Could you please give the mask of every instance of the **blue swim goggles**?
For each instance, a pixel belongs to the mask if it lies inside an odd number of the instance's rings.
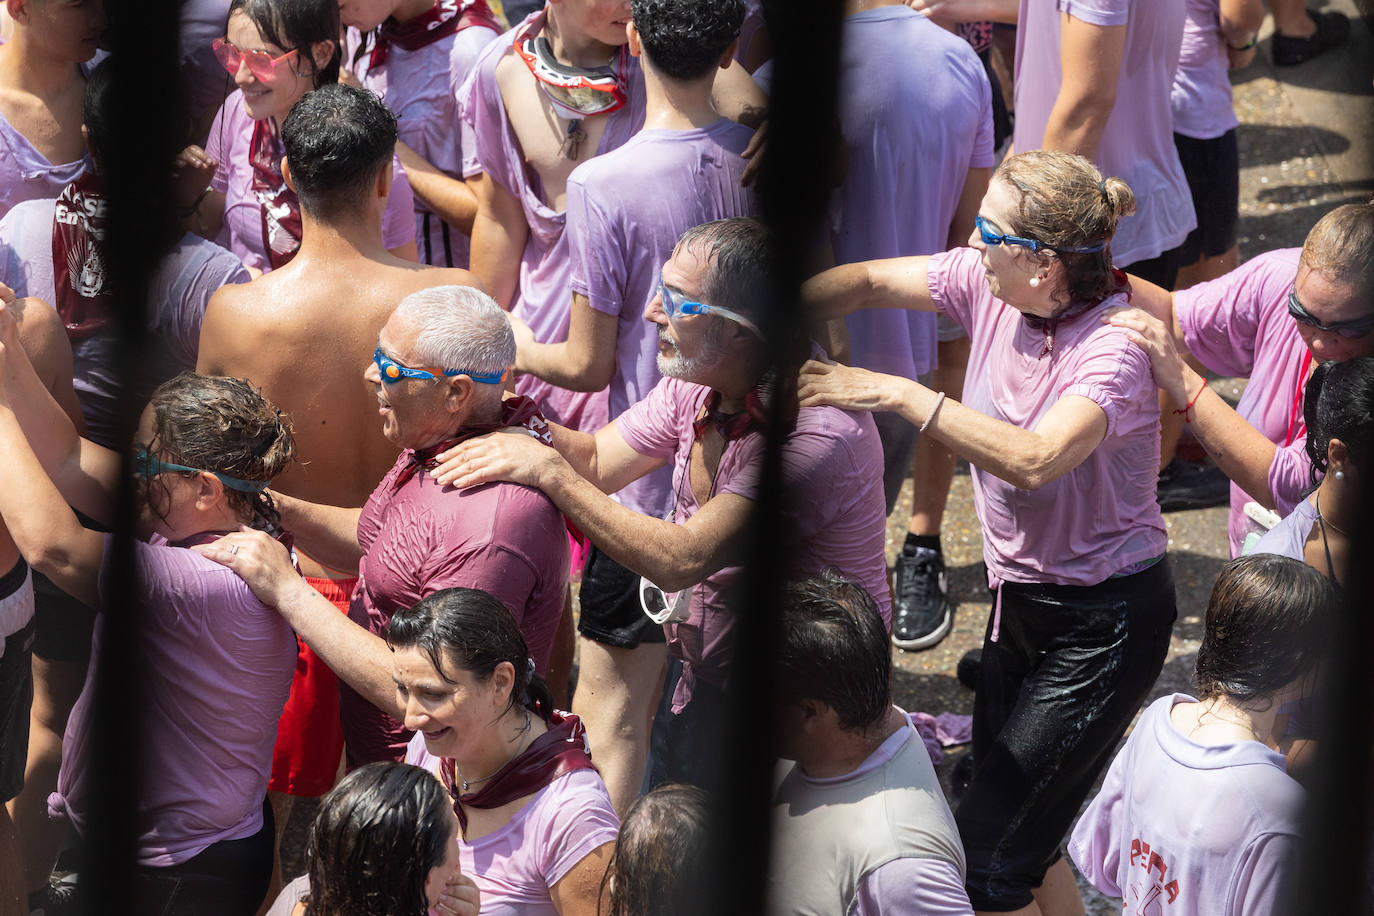
[[[752,321],[735,311],[721,307],[675,297],[665,284],[660,272],[657,289],[665,314],[669,320],[675,320],[680,316],[703,315],[714,314],[733,321],[746,328],[762,339],[763,335],[760,329]]]
[[[504,372],[481,373],[458,369],[448,369],[438,370],[407,367],[384,355],[379,346],[374,350],[374,361],[379,371],[383,383],[392,384],[407,378],[432,380],[437,378],[434,372],[440,372],[446,377],[465,375],[477,383],[486,384],[496,384],[500,382]]]
[[[1028,248],[1033,252],[1044,250],[1074,253],[1092,253],[1102,251],[1106,244],[1105,240],[1094,245],[1078,247],[1062,246],[1053,246],[1037,240],[997,233],[992,230],[982,216],[975,216],[975,225],[982,241],[986,245],[998,245],[1005,244]]]
[[[134,470],[145,482],[164,472],[210,473],[219,479],[224,486],[241,492],[260,493],[269,487],[271,481],[249,481],[218,472],[201,469],[163,461],[149,452],[145,445],[135,444],[132,457]]]

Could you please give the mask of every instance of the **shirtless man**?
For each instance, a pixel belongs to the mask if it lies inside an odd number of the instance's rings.
[[[101,0],[6,0],[5,8],[13,22],[13,36],[0,49],[0,144],[8,153],[0,158],[0,216],[20,200],[54,197],[85,170],[87,160],[81,131],[85,78],[81,64],[93,58],[106,20]]]
[[[247,378],[293,419],[302,462],[273,483],[287,495],[331,505],[361,506],[396,459],[397,449],[377,429],[375,396],[358,381],[362,363],[377,344],[378,333],[399,300],[420,289],[442,285],[477,285],[466,270],[432,268],[393,256],[383,247],[381,225],[392,175],[391,158],[396,139],[396,120],[376,96],[365,90],[330,84],[307,95],[295,106],[281,128],[286,157],[283,169],[301,201],[303,232],[300,250],[290,263],[245,285],[222,288],[212,299],[204,316],[197,372]],[[334,675],[305,647],[281,722],[269,791],[280,832],[290,811],[288,796],[320,796],[332,786],[343,743]],[[358,570],[328,567],[301,553],[301,569],[317,589],[346,613]]]
[[[0,523],[0,796],[7,804],[0,812],[0,912],[27,912],[30,907],[19,904],[33,887],[41,892],[48,887],[48,872],[36,865],[26,880],[26,862],[34,862],[30,854],[41,838],[25,833],[22,842],[14,820],[13,803],[24,783],[33,690],[30,666],[35,627],[32,577],[7,529]],[[72,385],[72,357],[65,330],[55,310],[37,298],[16,300],[10,289],[0,284],[0,300],[18,323],[19,339],[37,373],[77,426],[82,429],[80,409]],[[24,826],[41,828],[42,823],[31,820]],[[45,846],[55,852],[59,837]]]

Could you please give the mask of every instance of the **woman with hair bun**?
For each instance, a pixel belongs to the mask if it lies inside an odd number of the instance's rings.
[[[1168,913],[1180,916],[1235,916],[1295,912],[1289,893],[1296,875],[1299,833],[1305,798],[1300,785],[1285,772],[1285,759],[1270,745],[1283,706],[1308,694],[1336,620],[1333,588],[1318,572],[1293,559],[1268,554],[1234,559],[1223,568],[1211,592],[1195,674],[1198,698],[1173,693],[1148,706],[1074,831],[1068,850],[1086,879],[1106,895],[1125,899],[1125,914]]]
[[[132,597],[107,593],[112,537],[83,527],[70,505],[106,525],[111,522],[124,468],[120,455],[78,437],[70,421],[51,399],[17,344],[9,310],[0,310],[0,513],[25,559],[62,589],[92,607],[138,616],[144,706],[128,713],[139,716],[145,779],[139,788],[136,830],[140,911],[251,916],[263,900],[272,866],[274,828],[265,797],[277,722],[288,693],[297,654],[293,631],[273,609],[259,601],[238,578],[188,549],[246,525],[277,531],[277,513],[266,487],[296,456],[290,421],[242,380],[183,374],[159,386],[141,417],[134,443],[134,467],[138,480],[135,556],[140,591]],[[89,827],[94,703],[94,680],[89,678],[66,726],[57,790],[48,806],[83,836]],[[99,664],[108,618],[100,614],[92,643],[93,665]]]
[[[1306,385],[1304,419],[1308,433],[1305,444],[1315,490],[1256,544],[1252,553],[1273,553],[1307,562],[1340,586],[1347,576],[1352,534],[1358,521],[1364,480],[1374,474],[1374,357],[1358,357],[1342,362],[1325,361],[1316,367]]]
[[[969,896],[977,912],[1063,912],[1082,905],[1070,869],[1057,850],[1076,813],[1162,666],[1176,612],[1165,530],[1155,494],[1159,449],[1159,411],[1149,362],[1121,330],[1103,324],[1104,315],[1130,301],[1128,278],[1112,266],[1110,244],[1120,219],[1134,211],[1135,198],[1125,182],[1102,176],[1085,158],[1063,152],[1035,151],[1013,156],[996,169],[967,247],[941,254],[848,264],[820,274],[802,287],[812,319],[831,319],[865,307],[939,310],[968,329],[972,348],[963,405],[912,380],[830,363],[807,362],[801,371],[800,405],[895,411],[970,462],[990,587],[997,592],[983,647],[973,729],[974,774],[955,816],[967,852]]]

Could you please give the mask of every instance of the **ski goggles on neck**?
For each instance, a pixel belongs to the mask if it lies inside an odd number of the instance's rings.
[[[432,380],[437,378],[436,371],[446,377],[467,376],[474,382],[482,384],[498,384],[503,376],[503,372],[491,372],[485,373],[459,369],[432,369],[407,367],[385,355],[378,346],[374,352],[374,362],[378,369],[381,380],[386,384],[393,384],[406,379],[421,379]]]
[[[216,38],[212,43],[212,51],[219,62],[232,77],[237,73],[241,65],[246,62],[250,72],[260,81],[269,82],[278,77],[278,69],[284,65],[288,59],[297,54],[296,48],[274,58],[265,50],[241,50],[223,38]]]
[[[136,444],[133,451],[132,462],[135,473],[146,482],[159,474],[167,472],[177,472],[185,474],[210,473],[220,480],[224,486],[241,492],[260,493],[269,487],[271,481],[250,481],[230,476],[225,474],[163,461],[151,453],[144,444]]]
[[[541,36],[535,38],[532,34],[542,26],[542,22],[536,21],[531,29],[516,37],[512,47],[537,81],[541,89],[552,102],[578,115],[591,116],[615,111],[625,105],[626,97],[618,76],[618,67],[609,65],[592,69],[585,69],[562,63],[555,56],[548,40]],[[624,54],[623,50],[617,54],[617,60]]]

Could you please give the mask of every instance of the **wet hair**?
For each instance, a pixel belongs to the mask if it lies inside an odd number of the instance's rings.
[[[1224,565],[1210,594],[1203,640],[1197,654],[1195,680],[1201,700],[1224,696],[1243,704],[1269,697],[1313,671],[1322,660],[1334,622],[1335,598],[1330,581],[1316,570],[1300,561],[1276,555],[1256,554],[1235,559]]]
[[[375,185],[382,169],[390,169],[397,136],[396,118],[371,91],[338,84],[329,84],[307,93],[294,105],[282,124],[281,136],[291,177],[302,208],[315,218],[327,222],[356,213]]]
[[[761,221],[753,218],[726,218],[698,225],[686,231],[678,241],[676,248],[692,251],[708,263],[701,294],[704,302],[732,310],[758,321],[769,296],[775,267],[776,251],[771,233]]]
[[[453,815],[447,791],[431,773],[417,766],[393,762],[375,762],[353,771],[325,796],[309,833],[305,854],[310,883],[307,912],[324,916],[423,916],[429,910],[425,886],[430,872],[443,863],[451,837]]]
[[[710,878],[705,867],[707,839],[707,794],[699,787],[677,784],[662,786],[639,798],[630,806],[622,823],[612,861],[603,878],[601,900],[609,900],[608,916],[685,916],[701,913],[705,897],[700,890]]]
[[[809,699],[829,707],[837,714],[841,728],[861,732],[881,722],[890,705],[891,658],[887,630],[877,605],[864,588],[829,568],[809,580],[790,583],[784,588],[781,626],[782,640],[775,651],[782,698],[790,702]]]
[[[1305,447],[1311,466],[1311,481],[1315,486],[1327,471],[1328,453],[1331,440],[1338,439],[1345,444],[1352,462],[1364,481],[1374,470],[1374,392],[1374,357],[1364,356],[1340,362],[1328,361],[1318,365],[1305,386],[1304,417],[1308,435]]]
[[[205,376],[185,372],[160,385],[151,395],[154,423],[152,442],[144,443],[149,451],[169,462],[254,482],[269,481],[284,471],[297,455],[291,420],[245,381],[227,377]],[[270,494],[248,492],[225,487],[226,501],[241,517],[271,532],[279,526],[279,516]],[[157,477],[149,483],[148,499],[151,510],[165,518],[169,493]],[[161,486],[161,497],[151,488]]]
[[[1121,218],[1136,211],[1136,199],[1130,187],[1119,178],[1106,178],[1084,157],[1059,151],[1037,150],[1014,155],[1000,164],[993,177],[1006,181],[1021,193],[1014,224],[1002,231],[1039,241],[1050,247],[1090,247],[1103,242],[1103,248],[1096,252],[1033,252],[1021,247],[1016,250],[1046,265],[1055,257],[1063,264],[1064,286],[1055,294],[1066,296],[1069,302],[1094,302],[1102,300],[1114,290],[1110,244]]]
[[[1365,203],[1343,205],[1324,215],[1308,234],[1300,258],[1300,265],[1322,274],[1327,279],[1352,286],[1355,295],[1363,301],[1367,311],[1374,311],[1374,201]]]
[[[265,41],[286,51],[298,50],[298,61],[311,69],[315,88],[338,82],[341,58],[340,42],[341,26],[337,0],[231,0],[228,17],[241,10],[256,27]],[[334,50],[330,59],[323,68],[316,68],[311,46],[322,41],[332,41]]]
[[[716,68],[730,44],[738,38],[745,15],[743,0],[631,0],[632,20],[654,71],[674,80],[695,81],[710,75]]]
[[[484,373],[502,372],[515,363],[516,345],[507,315],[493,299],[478,289],[457,285],[446,285],[427,288],[408,295],[398,304],[394,314],[414,323],[421,329],[414,346],[416,357],[426,365]],[[498,392],[500,386],[491,386]]]
[[[461,669],[479,681],[488,681],[500,663],[507,662],[514,668],[514,682],[506,710],[519,705],[539,715],[546,723],[552,720],[552,701],[547,685],[533,669],[526,643],[512,615],[500,601],[484,591],[467,588],[449,588],[432,593],[410,608],[400,610],[391,619],[387,633],[388,644],[392,649],[413,648],[423,651],[444,681],[454,683],[447,673],[445,654]]]

